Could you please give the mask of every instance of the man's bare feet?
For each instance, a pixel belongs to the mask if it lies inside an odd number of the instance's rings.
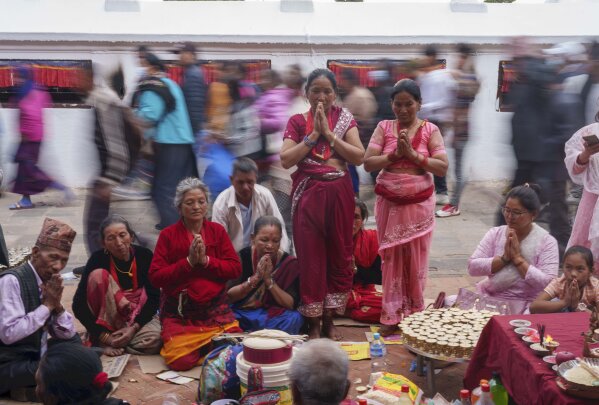
[[[343,334],[339,332],[339,331],[336,327],[333,322],[333,311],[328,311],[323,315],[322,328],[322,335],[330,339],[335,341],[339,341],[343,339]]]
[[[380,335],[384,337],[387,336],[389,336],[395,334],[398,330],[398,329],[397,325],[381,325],[380,329],[379,330]]]
[[[103,348],[103,354],[107,356],[113,357],[123,355],[125,352],[126,351],[122,348],[115,348],[108,346]]]

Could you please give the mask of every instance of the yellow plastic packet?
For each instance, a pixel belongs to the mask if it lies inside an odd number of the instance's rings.
[[[398,397],[401,395],[401,388],[403,384],[408,385],[410,389],[409,394],[410,399],[415,403],[420,403],[420,399],[422,396],[422,390],[410,380],[402,375],[389,373],[384,373],[376,382],[373,388],[375,390],[380,390]]]

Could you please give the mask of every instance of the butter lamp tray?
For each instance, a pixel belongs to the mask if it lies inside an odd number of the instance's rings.
[[[450,357],[443,355],[430,353],[412,346],[404,342],[404,347],[410,351],[427,358],[431,358],[431,359],[449,362],[456,363],[465,363],[470,361],[470,358],[456,357]]]
[[[440,309],[429,309],[415,313],[403,319],[399,324],[404,344],[421,352],[426,353],[426,357],[449,361],[456,361],[446,359],[469,359],[477,343],[482,330],[489,320],[495,313],[488,311],[463,310],[458,308],[442,308]]]

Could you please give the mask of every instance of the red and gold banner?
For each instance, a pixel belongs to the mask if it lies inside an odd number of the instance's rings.
[[[347,70],[352,70],[356,75],[359,81],[359,85],[365,87],[376,87],[378,84],[376,78],[371,75],[370,72],[380,70],[382,61],[378,60],[329,60],[326,65],[336,76],[338,83],[343,83],[342,71]],[[406,60],[386,60],[384,63],[393,65],[393,83],[405,78],[414,78],[410,72],[414,61]],[[433,70],[438,69],[443,69],[447,66],[445,60],[439,60],[437,65],[429,69]],[[410,67],[403,70],[402,67]]]
[[[91,68],[91,61],[31,61],[19,60],[17,61],[4,61],[0,62],[0,88],[7,88],[15,86],[15,77],[17,67],[25,65],[32,69],[34,81],[39,85],[49,88],[70,89],[74,89],[79,87],[80,73],[81,70]]]
[[[256,82],[259,80],[260,72],[266,69],[270,69],[271,65],[270,60],[236,60],[235,62],[242,64],[246,71],[246,75],[245,80]],[[226,61],[222,60],[213,60],[209,61],[200,61],[206,83],[209,84],[216,80],[216,70]],[[180,85],[183,79],[183,70],[181,66],[174,64],[167,64],[167,73],[168,77]]]

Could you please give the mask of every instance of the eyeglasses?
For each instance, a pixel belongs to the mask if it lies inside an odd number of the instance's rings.
[[[502,213],[507,216],[508,215],[509,215],[514,218],[518,218],[522,215],[528,213],[528,211],[525,211],[513,210],[507,207],[503,206],[502,207]]]

